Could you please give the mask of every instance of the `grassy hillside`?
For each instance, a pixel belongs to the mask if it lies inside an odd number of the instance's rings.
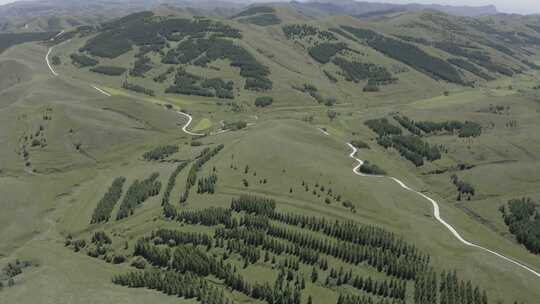
[[[510,200],[527,196],[535,203],[540,199],[537,124],[540,115],[539,82],[535,19],[498,16],[491,19],[452,17],[431,12],[399,14],[369,22],[347,17],[310,18],[284,4],[251,9],[224,19],[171,15],[171,11],[141,12],[91,28],[73,29],[51,41],[16,44],[0,54],[0,130],[0,208],[0,302],[32,303],[87,302],[112,303],[202,303],[440,303],[455,296],[463,303],[534,303],[539,296],[537,276],[490,253],[462,244],[434,218],[431,203],[386,178],[362,177],[354,174],[348,141],[361,148],[356,156],[440,202],[442,216],[466,239],[539,270],[540,257],[528,251],[509,230],[499,208]],[[50,71],[44,59],[50,47],[50,62],[57,76]],[[194,121],[186,127],[188,117],[178,112],[190,113]],[[182,128],[202,135],[188,135]]]
[[[278,102],[287,103],[285,96],[298,95],[298,100],[323,104],[351,103],[357,95],[367,99],[387,99],[392,96],[417,98],[436,96],[457,86],[482,86],[488,81],[521,73],[539,68],[531,57],[540,37],[534,30],[533,20],[514,22],[509,30],[509,22],[448,16],[441,13],[427,12],[404,14],[388,20],[365,23],[350,17],[336,17],[315,20],[292,10],[287,5],[252,7],[228,19],[189,19],[184,16],[172,17],[149,13],[135,14],[115,22],[104,24],[97,33],[70,41],[70,54],[64,54],[63,62],[81,66],[81,62],[73,62],[73,56],[87,56],[102,65],[126,68],[129,72],[109,78],[116,83],[126,82],[147,88],[154,92],[231,99],[244,103],[252,103],[255,96],[271,95]],[[183,77],[189,79],[190,85],[173,85]],[[317,92],[306,92],[305,85],[315,86]],[[224,83],[209,83],[218,79]]]

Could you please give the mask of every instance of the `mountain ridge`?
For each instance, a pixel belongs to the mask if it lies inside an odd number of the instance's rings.
[[[0,23],[0,28],[3,32],[10,31],[28,31],[26,24],[31,23],[32,19],[49,17],[70,16],[81,20],[85,23],[101,22],[105,20],[115,18],[138,11],[151,10],[164,5],[182,8],[191,8],[200,10],[201,14],[207,15],[234,14],[249,6],[277,3],[288,4],[303,10],[319,15],[360,15],[391,10],[416,11],[429,9],[439,11],[458,16],[482,16],[499,14],[495,6],[483,6],[479,7],[409,4],[398,4],[366,2],[359,2],[351,0],[335,1],[316,0],[304,2],[293,1],[289,2],[285,1],[273,2],[269,1],[231,0],[206,0],[202,1],[188,0],[135,0],[131,1],[123,0],[113,2],[100,0],[90,3],[86,1],[44,0],[42,1],[21,1],[0,5],[0,15],[5,21]],[[47,30],[42,27],[41,30]]]
[[[476,17],[481,16],[495,15],[499,13],[495,5],[475,6],[459,6],[432,4],[419,4],[415,3],[401,4],[397,4],[381,2],[375,2],[346,0],[334,1],[322,0],[310,0],[305,2],[295,2],[302,4],[313,5],[311,6],[323,5],[327,8],[334,7],[334,10],[342,14],[359,15],[376,12],[391,10],[417,11],[424,10],[434,10],[458,16]]]

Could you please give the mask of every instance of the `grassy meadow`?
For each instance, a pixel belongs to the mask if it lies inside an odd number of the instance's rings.
[[[462,244],[434,219],[430,203],[386,178],[359,177],[352,172],[353,164],[347,142],[356,139],[366,142],[370,148],[360,150],[357,157],[374,163],[412,187],[439,201],[442,216],[468,240],[540,270],[540,256],[531,254],[510,235],[498,208],[510,199],[526,196],[540,200],[540,142],[539,133],[540,103],[533,88],[540,82],[538,72],[529,72],[513,77],[505,77],[470,88],[434,80],[412,69],[399,75],[400,81],[375,94],[364,93],[358,84],[341,81],[336,86],[326,80],[320,67],[309,63],[309,58],[276,33],[275,26],[261,30],[253,25],[241,24],[245,47],[271,69],[276,80],[271,95],[275,101],[269,108],[256,108],[252,101],[261,94],[245,91],[238,69],[226,69],[228,62],[217,61],[215,74],[199,67],[189,67],[189,72],[234,80],[238,98],[231,102],[209,97],[198,97],[163,93],[164,85],[150,80],[166,70],[158,65],[144,78],[129,79],[155,91],[157,96],[149,96],[122,89],[123,78],[106,76],[75,67],[70,61],[70,55],[84,45],[86,39],[74,39],[55,47],[51,55],[59,56],[61,64],[54,67],[61,76],[53,77],[45,63],[46,46],[35,42],[15,46],[0,54],[0,67],[9,66],[8,72],[0,74],[0,221],[0,268],[17,259],[32,261],[34,265],[15,277],[14,286],[0,290],[0,303],[199,303],[149,289],[121,287],[110,282],[113,276],[130,271],[136,240],[160,228],[213,235],[216,227],[170,220],[163,216],[162,195],[170,175],[182,160],[190,164],[176,176],[169,201],[179,212],[203,210],[213,207],[229,209],[232,199],[247,194],[274,199],[278,211],[381,227],[430,255],[431,265],[438,270],[456,270],[460,277],[487,291],[491,303],[535,302],[540,296],[538,277],[493,255]],[[452,134],[428,134],[422,140],[444,148],[441,158],[417,168],[394,149],[385,149],[377,143],[376,134],[364,124],[368,119],[387,118],[393,125],[400,125],[392,117],[398,113],[417,121],[472,121],[482,125],[482,135],[465,139]],[[90,224],[95,207],[115,178],[126,177],[121,197],[135,180],[143,180],[156,171],[162,186],[160,194],[147,198],[125,219],[115,220],[121,204],[115,205],[108,223]],[[311,296],[315,304],[335,303],[340,294],[370,295],[349,286],[323,283],[331,271],[319,269],[319,281],[310,281],[312,266],[302,262],[297,271],[306,281],[301,303]],[[111,250],[128,258],[117,266],[64,245],[67,238],[90,240],[96,231],[105,231],[112,239]],[[217,176],[214,194],[197,193],[197,185],[193,186],[185,203],[180,203],[191,165],[208,149],[222,144],[224,148],[199,168],[198,177]],[[245,266],[240,254],[233,254],[227,259],[245,279],[272,284],[278,276],[278,264],[260,260]],[[329,255],[324,255],[333,269],[345,268],[355,274],[384,280],[392,277],[365,263],[355,265]],[[339,101],[332,107],[319,104],[308,95],[290,87],[311,82],[325,94],[333,94]],[[457,192],[450,178],[454,174],[475,186],[476,194],[469,200],[456,201]],[[142,154],[162,145],[177,145],[179,150],[161,161],[146,161]],[[387,67],[396,62],[358,43],[357,51]],[[114,59],[101,59],[101,65],[130,66],[133,62],[134,50]],[[188,120],[174,111],[182,110],[194,116],[189,130],[209,134],[194,139],[180,130]],[[236,303],[265,303],[225,287],[225,295]],[[221,132],[224,123],[246,121],[246,128]],[[414,281],[407,281],[406,303],[414,303]],[[218,278],[210,277],[211,286],[226,287]],[[458,171],[449,170],[461,164],[473,165],[470,169]],[[340,200],[328,199],[327,190],[340,195]],[[223,248],[209,250],[213,256],[223,256]],[[92,85],[110,93],[110,98],[92,89]],[[320,232],[309,231],[310,235],[331,239]],[[278,263],[291,256],[276,254]],[[300,226],[290,230],[305,232]],[[500,113],[491,111],[501,105]],[[329,110],[337,113],[331,120]]]

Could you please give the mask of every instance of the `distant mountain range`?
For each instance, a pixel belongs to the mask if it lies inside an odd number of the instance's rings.
[[[270,4],[271,1],[241,0],[118,0],[114,1],[104,0],[32,0],[28,1],[20,1],[0,6],[0,32],[29,32],[61,30],[74,26],[89,24],[97,24],[135,12],[146,10],[153,10],[161,7],[187,10],[190,15],[201,15],[219,17],[228,17],[233,16],[250,5]],[[476,7],[408,4],[404,5],[385,3],[361,2],[350,0],[326,0],[296,1],[287,2],[278,0],[272,3],[286,4],[297,10],[304,16],[315,18],[327,16],[346,15],[352,16],[362,19],[373,19],[382,18],[392,14],[428,10],[437,11],[456,16],[473,17],[493,15],[499,14],[495,6],[484,6]]]
[[[79,16],[92,15],[101,15],[107,17],[111,15],[120,16],[130,12],[153,9],[163,5],[172,5],[178,7],[188,7],[207,10],[212,10],[222,8],[240,10],[252,3],[247,1],[227,0],[128,0],[117,0],[113,1],[105,0],[30,0],[28,1],[20,1],[0,6],[0,18],[5,17],[15,18],[18,17],[32,17],[70,14]]]
[[[83,0],[43,0],[35,1],[20,1],[0,6],[0,18],[28,18],[42,16],[64,15],[69,14],[77,16],[88,16],[115,17],[131,12],[154,8],[161,5],[172,5],[178,7],[189,7],[209,11],[220,9],[240,10],[251,4],[260,4],[266,1],[242,0],[118,0],[114,1],[96,0],[89,1]],[[498,14],[496,7],[492,5],[475,7],[411,4],[402,5],[398,4],[367,2],[361,2],[350,0],[312,0],[308,1],[291,1],[291,5],[311,13],[319,15],[355,15],[360,16],[379,12],[400,11],[434,10],[457,16],[481,16]],[[287,2],[278,0],[277,2]]]
[[[296,6],[302,7],[313,8],[327,12],[329,14],[336,14],[343,15],[343,14],[359,16],[385,12],[413,11],[432,10],[443,12],[451,15],[473,17],[479,16],[494,15],[499,13],[494,5],[482,6],[451,6],[431,4],[432,5],[414,4],[396,4],[376,2],[369,2],[349,0],[312,0],[305,2],[294,2]]]
[[[55,30],[84,24],[97,24],[135,12],[154,9],[161,7],[189,8],[191,14],[199,14],[209,16],[232,16],[246,7],[251,3],[233,0],[222,1],[218,0],[117,0],[113,1],[107,0],[31,0],[27,1],[20,1],[0,6],[0,32],[26,32]]]

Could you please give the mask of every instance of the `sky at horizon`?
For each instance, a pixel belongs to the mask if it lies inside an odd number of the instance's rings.
[[[540,14],[540,0],[511,0],[513,1],[505,0],[367,0],[373,2],[382,2],[404,4],[410,3],[429,4],[436,4],[458,6],[476,6],[495,5],[500,12],[508,13],[529,14]]]
[[[511,0],[513,1],[505,0],[364,0],[370,2],[394,3],[403,4],[411,3],[428,4],[436,4],[458,6],[474,6],[495,5],[500,12],[508,13],[529,14],[540,14],[540,5],[539,0]],[[14,0],[0,0],[0,5],[15,2]],[[257,2],[271,2],[275,0],[254,0]]]

